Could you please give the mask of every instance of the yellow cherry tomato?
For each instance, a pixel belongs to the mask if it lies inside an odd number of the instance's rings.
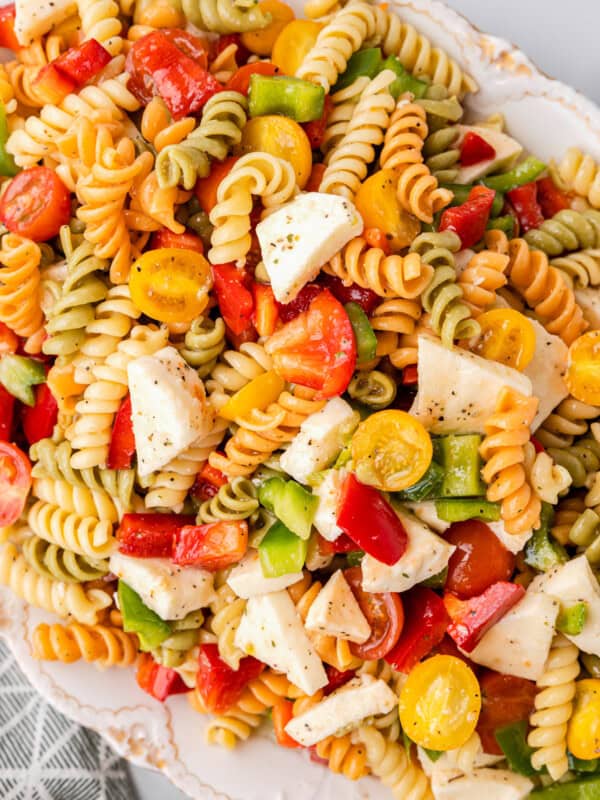
[[[219,411],[220,416],[232,421],[246,416],[254,409],[264,410],[272,403],[276,401],[285,387],[285,382],[274,370],[266,372],[252,380],[245,386],[233,395],[230,399]]]
[[[271,15],[271,22],[264,28],[253,31],[242,33],[241,42],[252,53],[262,56],[269,56],[279,35],[289,22],[295,19],[295,14],[292,8],[279,0],[261,0],[257,6],[260,10]]]
[[[282,74],[294,76],[309,50],[313,47],[322,28],[323,24],[307,20],[293,20],[284,27],[274,43],[271,58],[272,62],[281,69]]]
[[[513,309],[498,308],[487,311],[476,318],[481,327],[481,337],[475,349],[478,354],[488,359],[496,361],[516,369],[522,371],[529,365],[534,356],[536,345],[536,337],[535,330],[530,320],[519,312]]]
[[[352,439],[351,449],[357,476],[361,482],[386,491],[399,491],[413,485],[424,475],[432,460],[432,442],[428,433],[421,423],[406,412],[399,410],[384,410],[371,415],[360,424]]]
[[[392,250],[398,251],[408,246],[420,232],[420,222],[401,208],[396,195],[397,176],[394,170],[384,169],[375,173],[365,180],[359,188],[355,198],[355,204],[363,219],[365,228],[379,228],[389,237]]]
[[[572,395],[581,402],[593,405],[600,405],[600,330],[593,330],[579,337],[570,345],[568,356],[568,365],[566,377],[567,386]]]
[[[129,285],[133,302],[141,311],[156,320],[167,323],[190,322],[206,308],[209,291],[212,285],[212,278],[210,265],[202,255],[194,251],[175,248],[160,248],[145,252],[132,266],[129,279]]]
[[[574,710],[568,725],[567,742],[569,750],[575,757],[586,760],[596,759],[600,754],[600,679],[586,679],[576,682],[576,693]]]
[[[290,162],[294,169],[298,185],[302,190],[309,179],[312,168],[312,153],[309,140],[305,132],[298,123],[286,117],[277,115],[267,115],[250,119],[244,127],[239,150],[244,153],[254,151],[266,152]]]
[[[481,708],[481,697],[479,684],[472,670],[459,658],[448,655],[437,655],[416,665],[410,673],[400,693],[399,714],[402,727],[412,741],[423,747],[440,751],[445,751],[462,746],[470,737],[476,728]]]

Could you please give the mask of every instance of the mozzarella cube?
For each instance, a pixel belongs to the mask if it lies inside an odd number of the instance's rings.
[[[346,469],[333,470],[327,471],[322,481],[313,488],[313,495],[319,497],[319,503],[313,521],[314,526],[327,541],[335,541],[343,532],[337,523],[337,517],[342,488],[348,474]]]
[[[393,565],[384,564],[368,554],[364,556],[361,563],[363,576],[362,587],[366,592],[402,592],[439,573],[446,567],[451,556],[456,548],[432,532],[426,525],[411,514],[396,508],[396,512],[408,536],[407,548],[403,556]]]
[[[585,320],[589,323],[592,330],[600,329],[600,291],[597,287],[576,288],[575,293],[576,300],[582,309]]]
[[[534,787],[532,781],[525,777],[505,769],[480,768],[469,774],[463,774],[458,770],[448,771],[434,770],[432,778],[431,787],[435,800],[481,800],[486,797],[492,800],[525,800]]]
[[[169,558],[137,558],[115,552],[110,559],[110,571],[134,590],[141,598],[145,605],[165,620],[181,620],[190,612],[208,606],[214,598],[213,573],[191,566],[183,567],[174,564]]]
[[[209,433],[214,424],[215,413],[211,404],[207,401],[203,384],[195,370],[189,367],[174,347],[168,346],[154,354],[137,358],[128,365],[128,378],[132,409],[132,419],[138,462],[138,472],[143,477],[165,466],[194,442]]]
[[[470,184],[493,172],[497,172],[509,168],[522,152],[522,146],[513,138],[499,131],[487,127],[458,125],[459,137],[455,146],[460,147],[464,138],[468,132],[474,133],[482,138],[494,148],[495,156],[475,164],[460,168],[459,173],[454,182],[462,184]]]
[[[388,714],[398,702],[397,696],[383,680],[377,680],[368,675],[362,675],[353,679],[307,711],[289,721],[285,729],[287,734],[304,746],[309,747],[343,729],[357,724],[369,716]]]
[[[306,694],[311,695],[327,684],[328,680],[320,658],[316,653],[308,637],[296,608],[286,590],[249,598],[235,637],[235,645],[249,655],[254,656],[268,665],[274,670],[285,673],[291,682]]]
[[[582,632],[574,636],[567,636],[578,648],[584,652],[600,656],[600,588],[596,578],[585,555],[581,555],[537,577],[534,581],[535,588],[560,601],[563,607],[568,607],[580,602],[585,602],[587,607],[587,616]]]
[[[533,584],[521,600],[485,634],[475,649],[468,655],[473,662],[490,668],[499,672],[535,681],[542,675],[554,634],[554,627],[559,608],[559,601],[539,591],[533,591]]]
[[[499,393],[503,387],[508,386],[527,396],[532,394],[532,381],[517,370],[458,348],[449,349],[440,342],[428,336],[418,336],[418,391],[410,411],[412,415],[421,421],[425,427],[435,434],[448,434],[485,433],[484,426],[494,411]]]
[[[307,483],[310,476],[328,467],[337,457],[346,444],[349,437],[359,423],[359,415],[342,397],[334,397],[319,411],[308,416],[302,423],[298,433],[280,459],[281,467],[298,482]]]
[[[506,531],[504,523],[501,519],[497,521],[485,523],[501,542],[511,553],[516,554],[522,551],[525,545],[529,540],[533,534],[533,529],[520,534],[511,534]]]
[[[249,550],[246,555],[231,571],[227,580],[228,584],[238,596],[246,599],[255,596],[283,590],[301,580],[303,576],[303,572],[285,574],[274,578],[268,578],[263,575],[258,550]]]
[[[72,0],[15,0],[15,16],[14,29],[18,42],[23,46],[28,46],[36,39],[47,33],[56,25],[77,11],[77,3]]]
[[[443,520],[438,516],[435,501],[422,501],[420,502],[406,502],[404,506],[411,511],[418,519],[424,523],[436,533],[443,533],[450,528],[451,523]]]
[[[305,626],[307,630],[337,637],[358,643],[365,643],[371,635],[371,629],[358,603],[341,570],[337,570],[331,577],[316,597],[310,608],[305,621]]]
[[[301,193],[262,221],[256,227],[264,265],[269,276],[275,297],[280,303],[289,303],[295,298],[304,285],[316,278],[321,267],[329,261],[350,239],[361,234],[363,227],[362,218],[352,202],[339,196],[317,192]]]
[[[532,392],[539,400],[538,410],[531,427],[533,433],[549,415],[556,406],[569,394],[564,378],[566,372],[568,348],[560,338],[547,332],[543,326],[535,320],[529,320],[535,329],[536,339],[536,347],[533,358],[522,374],[530,379],[532,386]]]

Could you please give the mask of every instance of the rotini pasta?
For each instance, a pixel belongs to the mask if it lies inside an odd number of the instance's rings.
[[[204,524],[217,521],[222,519],[229,520],[242,520],[251,517],[257,510],[259,506],[256,489],[251,481],[242,477],[236,477],[221,487],[213,498],[202,503],[199,510],[198,521]]]
[[[525,241],[532,247],[545,253],[549,256],[559,256],[564,253],[583,249],[596,248],[600,246],[600,212],[592,209],[580,212],[575,210],[566,209],[559,212],[553,217],[542,223],[538,228],[528,231],[525,235]]]
[[[108,560],[93,558],[81,555],[49,542],[37,536],[31,536],[22,543],[22,551],[23,555],[32,568],[41,575],[51,579],[55,579],[68,583],[80,583],[95,580],[104,576],[108,571]]]
[[[0,252],[0,321],[6,324],[20,336],[27,337],[26,352],[40,353],[43,317],[40,305],[40,275],[39,268],[41,256],[40,249],[34,242],[14,234],[8,233],[3,236]]]
[[[363,371],[356,374],[351,381],[348,387],[348,394],[354,399],[368,406],[377,410],[385,408],[393,403],[395,398],[397,389],[394,380],[389,376],[382,372],[375,370]]]
[[[434,800],[427,778],[420,768],[411,760],[404,747],[396,742],[387,741],[385,737],[372,726],[361,726],[357,732],[357,738],[365,745],[367,762],[373,774],[381,780],[384,785],[390,788],[393,796],[397,800]]]
[[[578,440],[568,447],[558,448],[549,448],[548,453],[556,462],[570,474],[574,488],[579,488],[585,485],[589,476],[600,468],[600,444],[593,437],[585,437]]]
[[[36,627],[32,637],[33,655],[38,659],[54,661],[58,660],[64,663],[72,663],[81,659],[89,663],[95,663],[102,667],[128,667],[135,663],[137,656],[137,640],[134,635],[126,633],[116,627],[101,625],[88,625],[76,623],[65,625],[42,623]]]
[[[568,532],[567,542],[579,547],[580,551],[585,553],[586,557],[591,564],[596,568],[600,563],[600,516],[592,508],[587,508],[579,513],[575,512],[575,518]]]
[[[264,28],[270,22],[270,15],[264,13],[257,5],[243,5],[232,0],[182,0],[182,5],[186,18],[195,25],[212,32],[221,34],[236,33]]]
[[[559,270],[571,288],[584,288],[589,286],[594,287],[600,285],[600,249],[587,249],[557,258],[552,259],[551,266]]]
[[[217,582],[221,584],[217,590],[215,599],[210,606],[211,616],[207,623],[208,630],[217,637],[220,657],[233,669],[238,669],[240,660],[245,655],[234,643],[235,635],[245,609],[246,601],[236,595],[223,578],[217,578]]]
[[[365,89],[369,84],[369,77],[360,76],[349,86],[330,95],[332,107],[327,117],[325,130],[321,147],[325,157],[324,162],[328,163],[332,153],[343,139],[348,129],[349,124],[357,104]]]
[[[410,102],[407,98],[403,97],[398,102],[395,109],[390,118],[389,127],[385,133],[384,144],[380,156],[380,166],[384,169],[396,169],[400,175],[410,165],[421,163],[423,145],[428,133],[425,111],[420,106]]]
[[[535,492],[542,501],[556,505],[559,497],[567,491],[572,482],[572,478],[568,470],[561,466],[554,463],[552,456],[546,452],[540,452],[535,458],[530,471],[530,479]]]
[[[541,428],[536,433],[536,437],[545,448],[565,448],[573,444],[575,437],[584,436],[588,431],[588,422],[599,416],[600,411],[598,407],[584,403],[571,396],[564,399],[544,422]]]
[[[496,231],[488,231],[485,237],[485,243],[488,248],[474,255],[460,275],[458,283],[462,290],[463,296],[476,313],[480,313],[485,309],[493,305],[496,299],[496,292],[506,284],[507,278],[505,273],[509,264],[509,256],[496,250],[494,244],[500,232]]]
[[[122,47],[122,40],[120,35],[122,27],[119,17],[119,5],[113,0],[77,0],[82,32],[85,39],[94,39],[101,43],[113,56],[118,54]]]
[[[32,531],[38,536],[49,542],[84,556],[95,558],[102,558],[108,556],[114,550],[115,542],[111,523],[105,519],[101,521],[93,517],[82,517],[75,513],[70,513],[58,506],[40,500],[33,505],[28,514],[28,521]]]
[[[600,208],[600,169],[591,156],[585,155],[577,148],[570,148],[557,166],[557,174],[564,189],[575,192],[586,199],[594,209]]]
[[[218,358],[225,346],[225,326],[223,321],[220,317],[215,320],[201,316],[194,320],[185,335],[184,340],[178,347],[180,353],[187,363],[195,368],[200,378],[206,378],[214,370]]]

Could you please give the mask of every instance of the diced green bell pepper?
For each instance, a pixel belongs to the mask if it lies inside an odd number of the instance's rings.
[[[361,306],[354,302],[350,302],[345,305],[345,309],[353,329],[356,343],[357,357],[357,364],[361,364],[370,361],[376,357],[377,338],[371,326],[368,318]]]
[[[449,206],[456,206],[463,205],[468,199],[470,193],[475,185],[461,184],[448,184],[446,183],[441,186],[452,192],[454,196]],[[498,217],[504,206],[504,196],[501,192],[496,192],[490,213],[491,219]]]
[[[448,565],[443,570],[420,583],[421,585],[433,590],[441,590],[444,588],[447,581],[448,573]]]
[[[481,441],[481,436],[477,434],[457,435],[452,434],[435,439],[435,458],[444,468],[444,479],[441,492],[441,497],[478,497],[484,495],[486,487],[481,478],[480,474],[482,462],[479,452]]]
[[[8,128],[6,111],[4,103],[0,100],[0,175],[8,177],[13,177],[20,171],[15,163],[12,155],[7,152],[6,147],[8,136]]]
[[[515,218],[511,215],[503,215],[489,220],[486,226],[487,230],[501,230],[510,238],[514,237],[516,222]]]
[[[442,751],[432,750],[427,748],[423,748],[423,749],[430,761],[435,762],[443,756],[444,752]]]
[[[531,763],[531,757],[534,751],[527,743],[527,724],[524,720],[516,723],[500,728],[495,731],[495,737],[507,760],[508,764],[512,771],[530,777],[538,774]]]
[[[352,567],[356,566],[360,566],[360,565],[365,554],[365,552],[361,550],[355,550],[357,551],[352,551],[347,554],[347,561],[349,566]]]
[[[275,499],[283,492],[286,481],[278,477],[268,478],[259,488],[258,493],[259,502],[268,510],[275,513]]]
[[[275,114],[284,115],[300,123],[320,119],[323,114],[324,108],[325,93],[323,87],[309,81],[287,76],[267,76],[256,73],[251,76],[248,96],[249,116],[254,117]]]
[[[591,760],[585,760],[577,758],[570,753],[568,753],[568,757],[569,769],[576,772],[593,773],[600,771],[600,759],[596,758]]]
[[[535,530],[525,547],[525,561],[528,565],[541,572],[546,572],[552,568],[567,561],[568,555],[564,547],[550,536],[550,529],[554,515],[552,505],[543,502],[542,506],[540,527]]]
[[[141,651],[150,651],[157,647],[165,640],[171,636],[172,630],[170,625],[145,605],[138,594],[127,584],[119,579],[118,590],[119,607],[123,617],[123,629],[127,632],[136,633],[139,639]]]
[[[302,539],[309,539],[313,520],[318,504],[318,499],[296,482],[291,480],[286,482],[280,478],[275,477],[265,482],[259,490],[259,501],[269,510],[291,531]]]
[[[561,632],[568,635],[575,636],[581,634],[587,619],[588,607],[586,602],[581,601],[571,606],[562,609],[558,617],[556,624],[557,629]]]
[[[423,98],[426,92],[428,87],[427,83],[416,78],[407,72],[397,56],[391,54],[381,63],[380,72],[384,70],[389,69],[396,73],[397,77],[388,88],[394,99],[396,99],[402,94],[406,92],[412,93],[416,99]]]
[[[482,498],[453,498],[451,499],[441,499],[435,500],[436,511],[439,518],[448,522],[458,522],[473,519],[478,519],[491,522],[500,520],[500,505],[497,503],[490,502]]]
[[[369,78],[375,77],[382,68],[382,56],[380,48],[367,48],[354,53],[349,59],[345,70],[339,77],[331,91],[334,93],[351,85],[357,78],[365,76]]]
[[[263,575],[267,578],[274,578],[287,574],[300,572],[304,565],[307,553],[308,542],[292,532],[281,522],[277,521],[269,529],[259,545],[258,550]]]
[[[534,156],[530,156],[520,164],[515,167],[506,173],[484,178],[481,182],[490,189],[505,193],[513,189],[531,182],[535,180],[546,169],[546,165]]]
[[[573,782],[556,784],[544,788],[536,789],[530,793],[529,797],[533,800],[600,800],[600,776],[593,776],[579,779]]]
[[[433,460],[429,466],[426,472],[420,480],[412,486],[395,494],[395,496],[399,501],[421,502],[440,495],[445,473],[443,468]]]
[[[32,387],[46,382],[46,375],[43,363],[20,355],[8,354],[0,360],[0,381],[7,391],[26,405],[33,407],[35,403],[35,395]]]

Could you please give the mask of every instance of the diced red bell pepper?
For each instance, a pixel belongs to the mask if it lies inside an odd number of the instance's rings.
[[[206,462],[197,477],[196,482],[198,484],[209,484],[218,491],[218,489],[228,483],[228,478],[224,473],[210,465],[209,462]],[[214,497],[214,494],[209,495]]]
[[[212,60],[232,44],[235,44],[237,48],[235,55],[235,59],[238,65],[245,64],[250,56],[250,52],[242,43],[240,34],[235,33],[229,34],[221,35],[214,44],[212,55]]]
[[[534,447],[535,448],[536,454],[541,452],[545,452],[545,448],[544,447],[541,443],[535,436],[530,436],[530,440]]]
[[[196,252],[200,254],[204,254],[204,246],[201,238],[190,231],[186,231],[180,234],[176,234],[166,228],[162,228],[151,235],[150,249],[172,248],[188,250]]]
[[[279,317],[277,303],[274,296],[272,288],[270,286],[254,282],[252,287],[253,291],[254,303],[255,308],[253,316],[253,322],[259,336],[262,337],[272,335],[276,328]]]
[[[200,648],[197,681],[198,690],[208,710],[213,713],[223,713],[238,701],[248,683],[260,675],[264,668],[264,664],[251,656],[241,659],[238,670],[231,669],[219,656],[218,646],[214,644],[202,644]]]
[[[323,112],[320,118],[303,124],[302,125],[311,145],[311,149],[316,150],[320,148],[326,131],[328,118],[333,106],[333,102],[330,95],[326,95],[324,105]]]
[[[525,595],[525,589],[519,585],[504,581],[498,581],[485,590],[482,594],[463,601],[453,594],[447,592],[444,596],[444,604],[451,619],[448,629],[448,633],[460,648],[467,652],[472,652],[485,633],[507,613]]]
[[[363,288],[354,283],[346,286],[341,279],[336,276],[330,275],[324,273],[319,278],[320,284],[326,287],[338,301],[344,305],[350,302],[357,303],[367,315],[370,315],[381,302],[381,298],[374,292],[367,288]]]
[[[159,557],[166,558],[172,557],[174,546],[175,536],[184,526],[193,525],[195,520],[193,516],[183,515],[152,513],[128,513],[123,516],[117,532],[119,551],[124,554],[141,558]]]
[[[21,49],[21,46],[17,39],[14,29],[15,15],[15,3],[0,7],[0,47],[6,48],[15,52]]]
[[[15,398],[0,384],[0,441],[9,442],[12,438],[12,433],[14,413]]]
[[[545,177],[537,181],[537,185],[538,193],[537,198],[543,215],[546,220],[556,215],[559,211],[570,208],[571,204],[571,199],[568,193],[563,192],[558,188],[550,177]]]
[[[439,229],[441,231],[450,230],[456,233],[461,240],[462,248],[468,248],[476,244],[483,238],[489,218],[495,195],[495,191],[483,186],[475,186],[470,192],[467,201],[459,206],[448,208],[442,213]]]
[[[286,725],[293,717],[293,702],[284,698],[280,698],[275,704],[272,709],[272,718],[274,730],[277,742],[280,746],[292,749],[303,747],[302,745],[291,737],[285,730]]]
[[[326,170],[326,165],[322,163],[314,163],[307,183],[305,187],[305,191],[310,192],[314,192],[318,191],[323,179],[324,174]]]
[[[59,71],[76,84],[76,86],[81,87],[101,71],[111,60],[111,54],[95,39],[89,39],[76,47],[72,47],[53,61],[52,63]]]
[[[431,652],[442,640],[450,623],[450,618],[441,598],[429,588],[422,586],[417,586],[402,595],[405,617],[404,625],[398,641],[394,648],[385,656],[385,660],[393,666],[398,671],[408,674],[417,663]]]
[[[318,535],[318,542],[319,552],[323,555],[329,555],[353,552],[357,550],[357,545],[350,537],[343,533],[338,538],[333,541],[329,541],[319,534]]]
[[[330,694],[343,686],[355,676],[355,670],[348,670],[340,671],[330,665],[325,665],[325,668],[328,679],[328,683],[323,690],[326,696]]]
[[[416,385],[418,382],[418,369],[417,365],[409,365],[404,368],[402,374],[402,381],[403,385],[408,386]]]
[[[190,691],[189,687],[185,684],[180,675],[173,669],[165,667],[155,662],[149,653],[141,653],[138,660],[136,680],[140,688],[161,702],[165,701],[167,697],[176,694],[186,693]]]
[[[51,436],[58,417],[58,405],[47,383],[43,383],[35,387],[35,403],[33,407],[24,406],[22,412],[22,420],[23,430],[29,444],[33,445],[40,440]]]
[[[224,569],[240,561],[246,552],[248,544],[248,523],[244,520],[222,520],[204,525],[190,525],[182,528],[176,532],[173,559],[174,563],[181,565],[194,565],[212,571]]]
[[[322,287],[315,283],[311,283],[304,286],[294,300],[289,303],[285,304],[277,302],[277,307],[281,321],[285,324],[294,319],[309,308],[311,301],[321,293]]]
[[[521,232],[525,233],[529,230],[540,227],[544,220],[542,210],[538,202],[538,189],[536,181],[515,188],[508,192],[507,196],[516,214],[520,227]]]
[[[252,315],[254,310],[254,302],[252,293],[247,286],[248,278],[243,270],[238,270],[232,263],[212,266],[215,290],[220,311],[225,323],[232,332],[238,335],[251,326]]]
[[[373,487],[360,483],[352,472],[346,479],[342,488],[340,503],[337,518],[338,525],[356,544],[361,549],[382,563],[393,565],[404,555],[408,542],[407,533],[394,510],[380,492]]]
[[[33,81],[33,85],[48,103],[56,104],[60,104],[66,96],[74,92],[78,87],[77,83],[71,78],[56,67],[55,63],[50,63],[43,67]]]
[[[116,415],[111,437],[107,462],[108,469],[130,469],[136,447],[132,419],[131,397],[128,395],[123,401]]]
[[[473,131],[468,131],[463,140],[461,146],[460,161],[462,166],[470,166],[496,158],[496,152],[493,146],[482,137]]]

